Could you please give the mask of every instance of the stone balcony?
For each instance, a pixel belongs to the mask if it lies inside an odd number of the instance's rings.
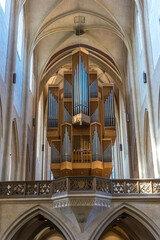
[[[0,198],[25,198],[23,197],[32,198],[46,197],[55,199],[59,196],[87,195],[114,197],[123,196],[142,196],[154,194],[160,194],[160,179],[111,179],[113,180],[100,177],[91,176],[81,177],[66,177],[51,181],[14,181],[0,182]]]
[[[26,213],[28,217],[29,211],[37,211],[37,214],[46,212],[54,218],[63,219],[70,229],[71,228],[77,234],[83,233],[84,234],[88,234],[89,226],[94,226],[93,229],[96,229],[99,219],[103,218],[105,219],[110,218],[111,213],[119,211],[120,216],[124,212],[128,214],[144,212],[146,218],[147,214],[152,220],[153,216],[156,220],[159,215],[160,189],[160,179],[120,179],[114,180],[93,176],[83,177],[67,177],[61,178],[51,181],[26,181],[4,182],[0,182],[0,206],[3,211],[3,216],[8,216],[10,216],[10,220],[6,217],[6,222],[10,221],[10,226],[13,226],[14,219],[19,218],[20,215],[24,216]],[[80,235],[78,236],[74,239],[82,239]],[[155,220],[159,226],[160,221]],[[5,230],[5,220],[1,232],[4,227]],[[157,207],[153,209],[153,205]],[[83,239],[88,239],[87,237]]]

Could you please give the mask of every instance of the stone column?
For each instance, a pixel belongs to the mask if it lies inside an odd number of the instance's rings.
[[[13,73],[15,73],[16,69],[16,63],[17,45],[17,41],[18,23],[19,3],[18,1],[11,1],[10,22],[9,32],[8,41],[8,52],[6,66],[6,75],[8,92],[7,101],[5,121],[4,138],[4,147],[2,165],[2,180],[9,180],[9,175],[10,155],[10,151],[12,132],[12,113],[14,98],[14,90],[13,77]]]
[[[143,5],[141,8],[140,15],[142,26],[142,38],[144,49],[144,62],[146,66],[147,82],[147,93],[148,97],[149,113],[150,130],[152,142],[151,141],[152,147],[153,160],[154,172],[154,177],[158,178],[160,177],[159,170],[159,165],[157,149],[156,132],[154,114],[154,107],[152,95],[151,84],[151,70],[150,65],[151,67],[153,63],[151,61],[152,58],[150,56],[151,50],[150,52],[151,45],[149,41],[148,42],[150,32],[149,28],[149,24],[147,14],[147,4],[144,0]]]
[[[26,180],[26,161],[27,143],[27,136],[28,132],[27,123],[29,111],[28,101],[29,99],[29,85],[30,77],[29,73],[30,67],[30,57],[29,59],[27,52],[25,55],[24,61],[26,62],[25,68],[24,68],[26,71],[26,75],[24,72],[23,76],[24,75],[25,82],[24,86],[24,90],[23,109],[22,117],[23,127],[22,132],[23,130],[22,137],[22,148],[21,163],[19,167],[20,175],[20,180]],[[24,51],[26,52],[27,46],[27,44],[25,44]]]

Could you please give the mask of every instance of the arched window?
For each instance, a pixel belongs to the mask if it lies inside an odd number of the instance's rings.
[[[152,50],[153,60],[154,66],[155,68],[158,61],[160,54],[160,20],[160,1],[158,0],[149,0],[147,1],[148,5],[148,14],[149,22],[150,34]]]
[[[24,76],[23,72],[24,68],[24,37],[25,19],[23,13],[23,6],[19,14],[18,27],[17,45],[16,65],[16,72],[17,76],[16,79],[16,83],[14,91],[14,104],[17,112],[20,117],[21,111],[21,107],[22,93],[22,89]]]
[[[10,14],[11,4],[11,0],[9,1],[4,0],[0,0],[0,77],[1,77],[3,81],[5,81],[6,69],[7,54],[8,46],[8,38],[9,32]]]
[[[143,82],[143,72],[146,72],[145,62],[144,62],[143,39],[142,23],[142,19],[140,13],[136,7],[135,10],[135,37],[137,61],[138,74],[139,84],[140,94],[141,102],[143,102],[145,97],[146,89],[146,87]]]
[[[5,12],[5,10],[6,0],[0,0],[0,5],[2,8],[3,12]]]
[[[142,53],[142,28],[140,18],[139,12],[137,16],[138,30],[138,36],[139,50],[139,55],[143,54]]]
[[[23,29],[24,22],[23,24],[24,19],[23,12],[23,8],[22,8],[19,15],[18,27],[18,31],[17,46],[17,51],[20,59],[21,61],[22,51],[22,45],[23,37],[23,33],[24,27]]]

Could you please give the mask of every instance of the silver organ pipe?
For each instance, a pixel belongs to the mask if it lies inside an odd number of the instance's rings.
[[[78,111],[82,112],[82,73],[81,69],[82,71],[81,67],[82,63],[81,58],[81,56],[79,56],[79,80],[78,78],[79,82],[79,89],[81,90],[80,93],[80,102],[79,100],[80,110]]]
[[[71,144],[68,133],[67,127],[65,127],[65,132],[62,145],[62,159],[63,163],[65,161],[71,162]]]
[[[113,91],[112,89],[104,104],[104,114],[105,126],[114,126],[114,110],[113,95]]]
[[[64,108],[64,122],[72,123],[72,117],[65,107]]]
[[[98,106],[92,115],[91,115],[90,119],[91,123],[96,122],[98,122]]]
[[[102,161],[101,156],[101,145],[97,130],[97,126],[95,126],[95,129],[92,142],[92,161]]]
[[[48,104],[48,119],[50,119],[50,91],[49,89],[49,93]],[[48,121],[48,125],[49,127],[49,123]]]
[[[89,88],[90,96],[90,98],[97,98],[98,97],[97,84],[97,79],[96,79],[90,84]]]
[[[110,106],[111,102],[111,94],[109,94],[108,99],[108,125],[111,126],[110,123],[111,123],[110,119],[111,121],[110,117],[111,119],[111,110]]]
[[[113,94],[113,90],[111,90],[112,96],[112,100],[111,104],[112,108],[111,106],[112,112],[111,116],[112,114],[112,126],[116,125],[115,124],[114,117],[114,103]]]
[[[84,63],[82,60],[82,56],[80,54],[79,59],[79,64],[77,64],[77,69],[76,67],[75,73],[73,77],[73,82],[74,80],[73,87],[73,92],[74,90],[73,97],[73,101],[74,107],[73,105],[74,112],[73,110],[74,115],[81,113],[88,115],[89,98],[88,93],[88,75],[85,68]]]
[[[50,90],[49,89],[49,94],[48,109],[48,127],[58,127],[58,103],[52,94]]]
[[[64,77],[64,98],[72,98],[72,86]]]
[[[112,158],[111,149],[111,144],[109,144],[106,148],[103,153],[103,161],[106,162],[112,162]]]
[[[85,75],[84,68],[85,70],[84,65],[84,64],[82,61],[82,78],[83,86],[82,95],[83,93],[82,98],[84,102],[83,107],[83,113],[85,113],[85,78],[84,73]]]
[[[55,146],[53,142],[52,144],[52,163],[60,163],[60,153]]]

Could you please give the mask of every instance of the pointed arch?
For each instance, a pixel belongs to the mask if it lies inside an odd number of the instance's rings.
[[[137,227],[139,226],[143,228],[146,235],[143,239],[141,238],[137,238],[139,239],[146,240],[146,239],[153,240],[159,239],[160,233],[160,231],[156,224],[146,215],[138,209],[126,203],[124,203],[120,205],[114,210],[104,218],[102,220],[99,225],[93,233],[90,239],[91,240],[101,240],[101,236],[105,231],[108,227],[110,227],[113,222],[114,224],[116,220],[122,218],[126,219],[125,218],[126,216],[132,218],[132,221],[135,221]],[[134,235],[135,229],[133,225],[133,229],[129,229],[134,232],[133,233]]]
[[[66,226],[64,220],[63,222],[63,218],[61,219],[56,215],[52,212],[50,212],[45,208],[39,205],[37,205],[25,212],[20,216],[9,226],[5,232],[2,237],[2,240],[11,239],[15,240],[14,237],[22,228],[24,226],[28,223],[31,223],[32,225],[32,220],[36,217],[40,216],[42,220],[44,218],[54,225],[63,235],[67,240],[75,240],[69,228]]]
[[[15,118],[12,123],[12,132],[11,143],[10,152],[10,156],[9,177],[10,180],[16,180],[17,175],[16,173],[18,172],[16,172],[18,168],[19,151],[19,147],[18,132],[17,123]]]

